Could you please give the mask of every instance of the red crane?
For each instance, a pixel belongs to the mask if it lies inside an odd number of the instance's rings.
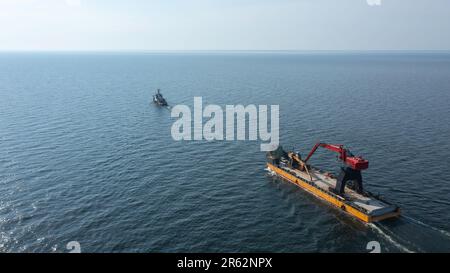
[[[313,148],[307,157],[304,162],[306,164],[307,162],[319,147],[322,147],[340,154],[338,158],[341,160],[352,169],[355,170],[361,171],[362,170],[368,169],[369,165],[369,162],[363,158],[359,156],[354,156],[349,150],[345,149],[343,145],[337,144],[330,144],[322,143],[318,142]]]
[[[354,156],[349,150],[345,149],[343,145],[335,144],[328,144],[318,142],[313,148],[307,157],[304,162],[306,164],[307,162],[319,147],[323,147],[324,148],[335,152],[339,154],[339,159],[342,160],[347,167],[341,168],[341,172],[337,179],[335,188],[331,190],[337,194],[343,196],[346,185],[348,181],[353,181],[351,187],[359,193],[363,194],[363,182],[362,178],[361,171],[369,168],[369,162],[363,158],[359,156]]]

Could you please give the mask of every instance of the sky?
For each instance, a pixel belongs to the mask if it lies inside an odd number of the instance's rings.
[[[0,50],[7,51],[74,51],[181,50],[450,50],[450,0],[444,0],[0,0]]]

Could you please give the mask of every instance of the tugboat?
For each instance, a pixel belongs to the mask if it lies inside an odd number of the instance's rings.
[[[160,89],[157,89],[157,93],[153,96],[153,102],[158,105],[161,106],[168,106],[168,104],[167,102],[164,98],[160,92]]]
[[[368,169],[370,162],[359,156],[355,156],[342,145],[329,144],[323,143],[317,143],[305,159],[303,160],[298,152],[285,152],[281,146],[276,150],[267,154],[267,165],[268,171],[274,175],[294,184],[329,204],[366,223],[376,222],[401,215],[399,207],[384,200],[380,196],[372,194],[363,188],[361,171]],[[341,169],[341,173],[337,176],[314,167],[307,163],[310,158],[319,147],[330,150],[339,154],[338,158],[342,161],[344,165]]]

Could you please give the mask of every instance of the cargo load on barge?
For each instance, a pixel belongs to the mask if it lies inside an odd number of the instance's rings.
[[[342,145],[338,145],[322,143],[317,143],[305,159],[303,160],[299,152],[285,152],[281,146],[276,150],[267,154],[267,166],[269,171],[275,175],[296,185],[319,198],[364,222],[369,223],[400,216],[400,210],[398,206],[391,204],[380,197],[373,194],[363,189],[363,183],[361,171],[368,169],[370,162],[359,156],[355,156]],[[307,163],[311,157],[319,147],[339,153],[338,159],[342,161],[345,166],[341,168],[341,173],[337,176],[314,167]]]

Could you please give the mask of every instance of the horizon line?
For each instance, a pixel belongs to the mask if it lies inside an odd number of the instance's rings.
[[[132,49],[54,49],[0,49],[0,53],[450,53],[450,49],[318,49],[320,50],[312,49],[268,49],[267,50],[261,49],[202,49],[184,50],[180,49],[160,50]]]

